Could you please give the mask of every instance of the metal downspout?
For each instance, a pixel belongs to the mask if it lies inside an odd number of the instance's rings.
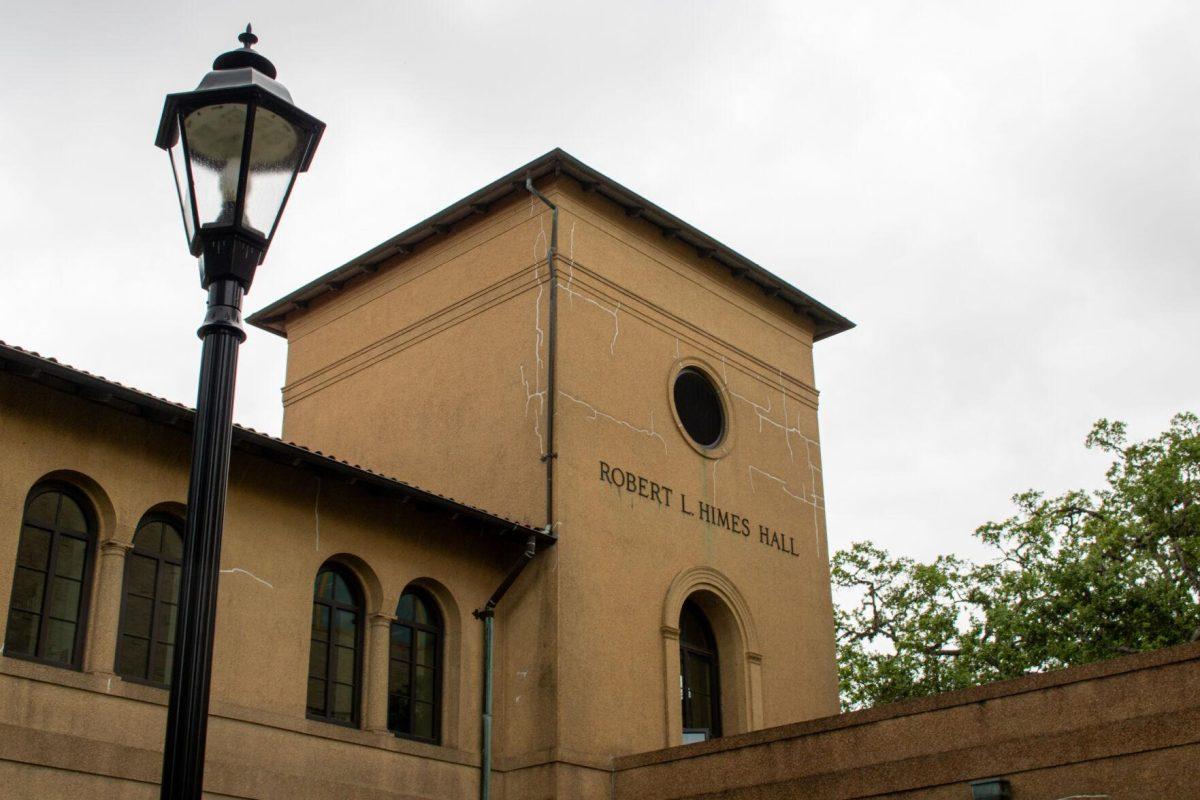
[[[527,176],[524,187],[548,207],[552,214],[552,225],[547,255],[549,294],[547,353],[546,451],[541,457],[546,465],[546,534],[553,536],[554,482],[554,462],[556,458],[554,427],[556,390],[557,311],[557,271],[558,207],[535,188],[531,177]],[[481,720],[481,753],[480,800],[490,800],[491,753],[494,683],[494,614],[495,608],[509,588],[536,554],[536,538],[530,535],[525,550],[492,595],[483,609],[474,611],[473,615],[484,623],[483,705]]]
[[[546,464],[546,533],[553,535],[553,521],[554,463],[558,455],[555,448],[556,356],[557,322],[557,267],[556,262],[558,230],[558,207],[535,188],[531,177],[526,177],[525,186],[528,191],[546,205],[552,211],[552,226],[547,254],[549,295],[547,353],[547,425],[546,452],[541,456]]]
[[[484,627],[483,704],[481,718],[481,753],[480,800],[490,800],[492,722],[493,716],[494,616],[495,608],[508,590],[536,554],[536,537],[531,535],[527,541],[525,549],[482,609],[473,611],[475,617],[483,621]]]

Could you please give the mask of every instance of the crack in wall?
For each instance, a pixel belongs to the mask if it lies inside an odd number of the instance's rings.
[[[569,292],[573,282],[574,276],[574,237],[576,225],[575,221],[572,221],[568,237],[568,254],[567,258],[568,268],[568,278],[567,289]]]
[[[823,499],[814,490],[811,499],[795,493],[789,487],[789,482],[785,479],[749,464],[748,473],[752,493],[756,491],[754,476],[755,472],[777,483],[781,491],[801,503],[811,506],[813,513],[814,546],[819,558],[822,554],[820,538],[821,533],[820,524],[820,511],[823,507]]]
[[[820,450],[820,442],[804,434],[798,427],[799,411],[796,420],[792,420],[787,409],[787,394],[784,387],[782,369],[778,371],[782,401],[781,412],[783,416],[783,423],[773,417],[774,409],[771,395],[767,394],[765,406],[735,391],[730,387],[726,361],[721,357],[722,378],[726,391],[731,397],[744,402],[752,407],[758,420],[758,432],[762,434],[764,423],[782,432],[789,455],[789,459],[794,465],[796,456],[792,441],[793,435],[805,444],[805,459],[808,465],[811,487],[812,503],[823,503],[823,497],[817,489],[818,483],[817,474],[822,471],[816,464],[813,458],[813,446]],[[797,497],[804,502],[811,501]]]
[[[653,411],[650,412],[650,427],[647,429],[599,410],[593,405],[562,390],[558,390],[558,394],[573,402],[586,408],[592,413],[588,421],[595,421],[601,418],[645,436],[658,439],[666,452],[667,448],[665,439],[654,429],[655,424]]]
[[[318,477],[314,504],[314,529],[315,533],[314,552],[318,552],[320,547],[320,529],[319,504],[322,485],[321,477]]]
[[[530,404],[535,397],[538,401],[539,407],[534,416],[534,433],[538,443],[538,454],[545,453],[544,440],[540,428],[540,421],[543,414],[546,394],[546,390],[530,391],[530,385],[525,375],[524,364],[520,364],[519,369],[521,382],[526,395],[525,406],[525,416],[529,417]]]
[[[615,348],[620,331],[619,326],[619,313],[622,305],[618,302],[610,309],[600,302],[570,287],[573,279],[573,267],[568,260],[570,278],[566,285],[559,283],[559,288],[569,296],[569,301],[573,307],[574,298],[578,297],[582,300],[594,306],[612,317],[614,330],[610,345],[610,355],[615,355]]]
[[[524,363],[519,365],[520,380],[525,394],[525,415],[528,419],[531,401],[537,397],[538,409],[534,416],[534,434],[538,444],[538,455],[543,455],[546,451],[545,441],[540,427],[541,419],[545,413],[546,390],[541,387],[541,379],[543,368],[542,348],[545,340],[545,333],[542,327],[540,313],[545,286],[540,280],[539,264],[545,257],[545,243],[547,242],[544,219],[539,218],[539,231],[533,241],[533,279],[538,286],[538,290],[534,304],[534,352],[535,360],[533,390],[525,374]],[[531,194],[530,213],[531,217],[535,212],[535,199]],[[539,252],[539,242],[543,244]]]
[[[219,570],[221,574],[231,574],[238,573],[243,574],[264,585],[272,589],[274,588],[272,584],[265,580],[255,575],[249,571],[239,567]]]

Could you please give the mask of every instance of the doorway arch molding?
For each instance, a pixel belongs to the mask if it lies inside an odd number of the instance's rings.
[[[758,636],[748,604],[733,582],[721,572],[707,565],[682,570],[672,581],[664,599],[660,630],[663,650],[664,699],[666,747],[682,744],[682,721],[680,691],[679,619],[684,602],[694,597],[705,613],[717,639],[721,687],[722,726],[727,735],[763,728],[763,707],[761,671],[762,658]]]

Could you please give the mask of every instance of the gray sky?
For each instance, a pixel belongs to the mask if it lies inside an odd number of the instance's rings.
[[[863,538],[923,558],[940,551],[979,553],[969,534],[980,522],[1008,514],[1012,492],[1098,485],[1106,462],[1081,446],[1093,419],[1124,418],[1139,437],[1159,432],[1176,410],[1200,410],[1200,269],[1200,4],[1185,2],[895,2],[823,3],[611,2],[8,3],[0,36],[0,338],[171,399],[194,403],[203,297],[186,250],[166,157],[152,145],[164,93],[192,88],[249,18],[298,103],[330,126],[310,173],[300,180],[246,308],[260,307],[552,147],[559,145],[859,322],[859,329],[817,345],[817,366],[831,546]],[[282,340],[254,329],[242,351],[236,419],[277,434],[285,349]]]

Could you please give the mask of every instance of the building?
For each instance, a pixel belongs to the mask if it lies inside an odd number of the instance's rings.
[[[222,565],[205,782],[207,796],[243,798],[476,798],[564,798],[765,800],[769,798],[1188,798],[1200,745],[1200,643],[839,715],[812,346],[852,325],[843,317],[562,151],[552,151],[253,315],[250,322],[288,339],[283,439],[235,429]],[[0,347],[0,617],[6,621],[0,668],[0,798],[157,798],[193,411],[3,343]]]
[[[478,615],[507,577],[517,576],[494,610],[492,792],[499,797],[609,797],[614,757],[833,714],[838,706],[813,360],[813,343],[851,327],[846,319],[704,234],[557,149],[249,317],[249,322],[288,339],[282,441],[245,429],[236,432],[223,555],[206,786],[217,796],[473,797],[479,792],[485,651]],[[0,351],[4,446],[0,495],[0,610],[7,621],[0,685],[1,724],[26,732],[30,752],[2,755],[0,777],[39,796],[149,796],[158,774],[189,447],[190,410],[7,346]]]

